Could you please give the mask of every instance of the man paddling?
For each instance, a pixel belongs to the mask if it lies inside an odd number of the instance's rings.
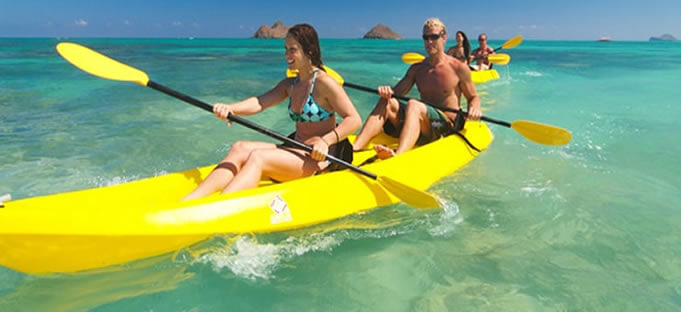
[[[488,58],[491,55],[495,55],[495,50],[487,45],[487,36],[485,33],[481,33],[478,37],[479,47],[471,52],[471,57],[470,55],[471,61],[475,60],[477,65],[476,70],[485,70],[490,69],[492,65]]]
[[[444,53],[447,36],[445,25],[437,18],[430,18],[424,23],[423,30],[424,47],[428,56],[423,62],[411,65],[404,77],[395,85],[394,89],[389,86],[378,86],[378,92],[381,97],[365,123],[353,146],[355,152],[362,149],[383,130],[392,137],[399,137],[399,145],[396,151],[382,145],[375,145],[374,149],[381,160],[408,151],[416,145],[423,145],[462,129],[465,116],[451,112],[443,112],[416,100],[410,100],[407,104],[398,102],[392,95],[396,94],[404,96],[416,85],[424,102],[433,103],[453,108],[459,109],[459,99],[462,94],[466,97],[468,105],[468,119],[479,120],[481,116],[480,101],[471,78],[471,73],[468,65]]]

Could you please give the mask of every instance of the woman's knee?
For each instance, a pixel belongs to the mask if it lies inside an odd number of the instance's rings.
[[[253,149],[252,142],[246,141],[236,141],[232,146],[227,154],[223,160],[224,161],[245,160]]]
[[[254,166],[262,169],[268,157],[267,156],[268,150],[259,149],[255,149],[250,151],[245,161],[244,166]]]

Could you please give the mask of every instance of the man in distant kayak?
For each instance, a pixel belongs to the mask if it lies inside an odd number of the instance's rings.
[[[495,50],[487,45],[487,36],[485,33],[481,33],[478,37],[479,47],[471,52],[471,64],[473,59],[476,61],[477,67],[473,67],[474,69],[479,70],[486,70],[491,68],[491,64],[488,57],[495,54]]]
[[[394,137],[399,137],[399,145],[396,151],[382,145],[375,145],[374,149],[381,160],[408,151],[416,145],[423,145],[462,129],[465,116],[450,112],[443,112],[414,99],[405,104],[392,97],[393,94],[406,95],[416,85],[423,101],[459,109],[459,99],[462,94],[466,97],[468,105],[468,119],[477,120],[481,118],[480,100],[476,93],[468,65],[446,54],[444,50],[447,37],[446,26],[437,18],[430,18],[424,23],[423,34],[424,46],[428,56],[423,62],[411,65],[404,77],[395,85],[394,89],[389,86],[378,86],[378,92],[381,97],[365,123],[353,146],[355,151],[361,150],[382,130]]]

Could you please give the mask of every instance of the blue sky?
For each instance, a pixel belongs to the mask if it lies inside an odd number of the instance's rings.
[[[521,34],[527,39],[572,40],[593,40],[603,36],[618,40],[646,40],[650,37],[669,33],[681,39],[681,0],[590,0],[572,0],[564,1],[548,0],[430,1],[402,0],[380,1],[366,0],[322,1],[300,1],[241,0],[237,1],[197,0],[174,1],[142,0],[117,0],[107,1],[87,0],[0,0],[0,37],[209,37],[246,38],[252,36],[260,25],[270,25],[278,19],[287,25],[305,22],[314,25],[322,38],[359,38],[378,23],[383,23],[407,38],[419,38],[423,21],[432,16],[441,17],[450,31],[463,30],[471,37],[485,31],[491,39],[504,39]]]

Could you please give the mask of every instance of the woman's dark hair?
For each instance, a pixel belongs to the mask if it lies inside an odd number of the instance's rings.
[[[311,25],[307,24],[296,24],[289,29],[287,35],[295,39],[302,47],[303,51],[311,60],[312,65],[324,69],[322,68],[321,51],[318,36],[316,31]]]
[[[468,61],[470,56],[471,46],[467,37],[463,31],[457,31],[457,36],[459,33],[461,34],[463,38],[463,42],[462,42],[464,50],[464,55],[466,59],[466,63]]]

